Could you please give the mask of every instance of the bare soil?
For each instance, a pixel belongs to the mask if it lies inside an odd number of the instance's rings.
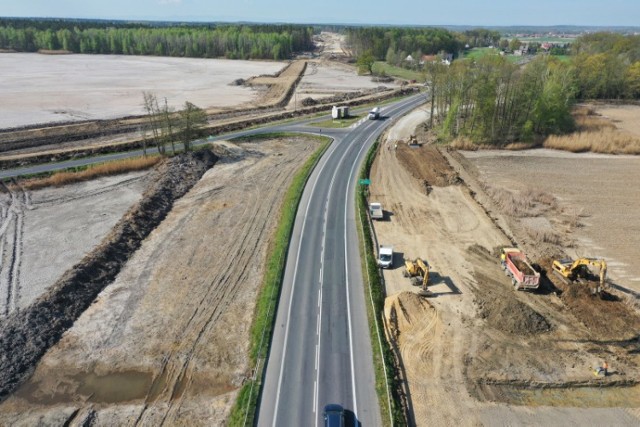
[[[145,240],[115,279],[43,358],[29,381],[0,406],[0,424],[20,423],[122,425],[223,425],[244,379],[252,374],[248,370],[249,331],[257,292],[263,275],[266,252],[276,224],[283,195],[294,173],[317,147],[317,140],[302,137],[247,142],[240,144],[220,143],[215,150],[223,157],[174,207],[163,222]]]
[[[250,61],[215,59],[177,58],[145,56],[97,55],[44,55],[33,53],[3,54],[0,64],[0,97],[3,101],[0,107],[0,129],[42,123],[114,118],[144,113],[142,103],[142,91],[155,92],[160,100],[167,98],[170,107],[178,108],[188,101],[203,108],[216,107],[229,107],[255,101],[259,93],[245,86],[230,85],[234,80],[262,74],[272,74],[283,68],[286,63],[270,61]]]
[[[465,153],[461,162],[468,161],[466,169],[482,183],[507,190],[518,191],[530,189],[543,191],[552,195],[558,202],[557,208],[546,215],[537,216],[537,224],[546,223],[549,230],[565,243],[561,248],[556,245],[541,244],[526,236],[518,236],[521,244],[533,243],[525,250],[531,257],[541,259],[564,252],[572,258],[585,257],[604,258],[608,264],[608,276],[613,282],[640,293],[640,264],[636,261],[640,244],[640,216],[634,214],[640,211],[640,186],[629,184],[640,181],[640,156],[606,155],[589,153],[577,154],[545,149],[514,152],[486,150]],[[534,223],[525,218],[525,223],[518,222],[512,229],[521,230]]]
[[[2,214],[1,240],[2,258],[0,265],[0,318],[16,310],[25,308],[54,283],[65,271],[78,262],[104,238],[127,210],[140,199],[144,190],[148,185],[146,171],[96,179],[92,181],[56,188],[48,188],[35,191],[27,191],[20,185],[5,186],[0,194],[0,207]]]
[[[626,131],[635,135],[640,136],[640,122],[638,119],[640,116],[640,105],[621,105],[599,104],[590,105],[590,107],[594,108],[595,112],[604,118],[609,120],[614,123],[617,128]]]
[[[173,205],[174,200],[182,196],[217,159],[210,151],[202,151],[177,156],[160,165],[151,180],[151,184],[138,204],[132,207],[97,247],[88,253],[83,260],[65,272],[55,284],[31,304],[21,310],[12,311],[1,321],[0,328],[0,374],[0,400],[13,392],[31,373],[40,359],[51,346],[56,344],[63,334],[89,306],[103,289],[112,282],[129,258],[140,246],[142,241],[165,217]]]
[[[390,212],[389,221],[374,223],[379,243],[392,244],[399,255],[395,269],[383,271],[388,295],[385,310],[389,334],[395,338],[409,392],[408,403],[416,425],[541,424],[559,425],[589,423],[599,419],[618,425],[637,425],[640,400],[628,397],[637,394],[640,365],[638,337],[638,314],[619,292],[610,289],[610,296],[594,301],[589,292],[570,293],[544,274],[542,289],[536,293],[515,291],[499,267],[499,246],[519,244],[523,231],[519,223],[501,213],[457,153],[425,147],[420,149],[398,146],[397,152],[383,144],[372,170],[371,199],[378,201]],[[401,273],[402,256],[409,258],[420,256],[428,260],[433,272],[432,297],[422,300]],[[415,132],[408,120],[398,122],[392,142]],[[595,377],[592,370],[604,360],[608,360],[611,376]],[[442,183],[426,192],[423,180]],[[558,183],[567,170],[556,169],[553,176]],[[559,207],[543,211],[548,215],[562,213]],[[628,407],[632,410],[604,409],[612,407]],[[534,256],[532,262],[542,262],[542,257]],[[548,413],[559,415],[560,419],[549,418]],[[548,406],[569,406],[559,410]],[[550,244],[545,250],[558,250]],[[575,403],[584,398],[587,404]],[[550,387],[554,393],[543,392]]]

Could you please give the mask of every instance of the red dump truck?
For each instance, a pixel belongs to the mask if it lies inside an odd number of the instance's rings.
[[[534,270],[527,260],[525,254],[517,248],[503,248],[501,251],[501,265],[507,276],[511,277],[512,283],[516,290],[520,290],[525,289],[530,290],[534,290],[538,288],[540,283],[540,273]]]

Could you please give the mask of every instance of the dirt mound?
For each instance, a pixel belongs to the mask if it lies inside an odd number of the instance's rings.
[[[385,303],[385,316],[387,320],[390,332],[396,340],[403,334],[408,332],[413,328],[423,328],[425,324],[426,320],[436,315],[436,311],[427,300],[415,293],[407,292],[402,292],[386,298]]]
[[[0,322],[0,400],[4,398],[29,376],[44,353],[60,339],[62,335],[89,306],[103,289],[112,282],[130,257],[140,246],[142,242],[165,217],[172,207],[175,200],[184,195],[216,161],[217,157],[208,150],[177,156],[163,163],[153,172],[155,176],[150,177],[151,186],[145,193],[141,201],[127,212],[101,244],[85,256],[83,260],[65,273],[50,289],[25,310],[15,312]]]
[[[551,330],[551,326],[545,317],[516,297],[513,289],[486,274],[481,268],[476,268],[474,275],[478,283],[478,288],[473,288],[476,303],[478,307],[478,316],[486,321],[488,326],[503,332],[522,335],[541,333]],[[497,259],[486,249],[478,245],[473,245],[466,250],[471,256],[478,259],[478,266],[483,262],[489,261],[497,263]]]
[[[514,298],[508,296],[495,298],[486,298],[476,295],[476,302],[478,305],[479,316],[487,321],[489,326],[498,330],[514,334],[532,334],[544,332],[550,330],[551,326],[543,316],[524,303]],[[511,291],[505,288],[506,293]]]
[[[398,143],[396,155],[403,166],[417,179],[423,184],[428,195],[432,186],[441,187],[445,187],[451,185],[459,184],[461,181],[457,174],[451,167],[445,158],[435,146],[429,145],[424,145],[417,147],[411,147],[405,143]]]
[[[640,316],[625,300],[610,292],[604,291],[598,296],[591,292],[598,284],[598,280],[587,280],[583,283],[577,282],[568,284],[553,274],[551,266],[553,261],[550,257],[539,262],[541,266],[548,274],[547,278],[561,291],[560,298],[574,316],[589,329],[596,339],[623,341],[637,338],[640,327]]]

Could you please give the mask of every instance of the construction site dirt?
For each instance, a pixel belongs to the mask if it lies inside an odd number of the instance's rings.
[[[17,425],[81,423],[90,420],[99,425],[156,424],[218,425],[223,423],[248,372],[249,331],[257,292],[263,275],[266,252],[277,221],[283,194],[294,173],[319,145],[317,138],[289,137],[238,143],[218,143],[214,150],[222,157],[188,193],[178,200],[167,216],[142,243],[115,278],[40,361],[28,381],[0,405],[0,425]]]
[[[378,241],[390,244],[406,259],[420,257],[428,261],[432,271],[431,298],[423,298],[402,274],[403,266],[399,259],[395,268],[383,272],[388,293],[385,312],[389,336],[394,337],[408,388],[408,403],[415,425],[520,425],[524,424],[549,425],[637,425],[640,419],[640,353],[638,299],[612,287],[599,296],[592,295],[589,284],[567,284],[552,275],[550,261],[572,249],[583,253],[590,248],[581,246],[576,234],[590,228],[568,217],[583,207],[550,192],[532,194],[528,213],[521,211],[511,217],[501,207],[501,194],[490,190],[500,184],[505,191],[516,190],[483,177],[464,154],[429,145],[409,146],[405,143],[415,131],[416,116],[424,116],[424,109],[401,119],[383,142],[371,173],[371,200],[379,201],[390,212],[389,220],[374,225]],[[542,272],[542,287],[534,292],[516,291],[500,267],[499,248],[505,246],[518,246]],[[527,233],[527,229],[537,222],[563,226],[551,229],[558,237],[545,239],[545,234]],[[613,284],[634,291],[634,286],[612,272]],[[533,177],[519,177],[517,191],[537,182]],[[595,369],[605,361],[609,364],[608,376],[595,376]],[[561,168],[556,168],[553,180],[565,183]],[[507,175],[515,183],[520,172],[514,166]],[[495,177],[501,171],[487,168]],[[526,168],[536,169],[535,159]],[[615,162],[608,173],[615,173]]]

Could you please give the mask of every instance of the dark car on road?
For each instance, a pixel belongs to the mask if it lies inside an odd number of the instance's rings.
[[[325,427],[344,427],[345,424],[344,419],[344,410],[342,406],[337,404],[327,404],[324,409],[324,417]]]

